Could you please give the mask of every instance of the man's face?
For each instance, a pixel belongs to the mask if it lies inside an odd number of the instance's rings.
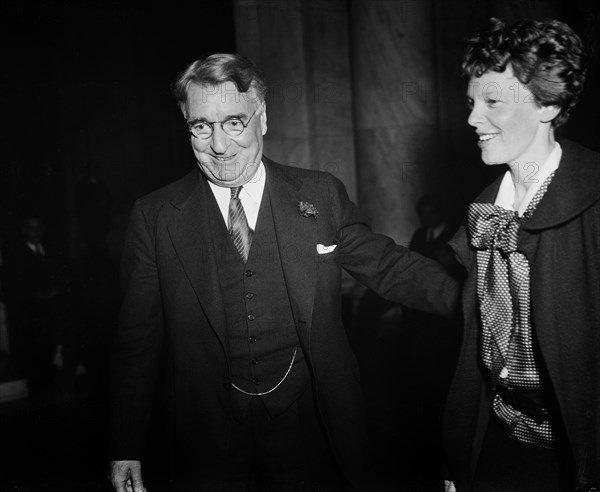
[[[240,93],[233,82],[228,81],[216,86],[210,86],[191,84],[188,90],[186,103],[182,109],[189,126],[201,121],[213,123],[213,132],[210,138],[204,139],[190,135],[192,147],[199,166],[208,179],[216,185],[224,187],[232,187],[244,185],[253,178],[261,161],[263,146],[263,136],[267,130],[266,105],[258,99],[253,87],[246,93]],[[235,137],[226,134],[220,124],[212,122],[223,122],[231,118],[238,118],[247,126],[241,134]]]
[[[510,64],[503,73],[488,71],[478,78],[470,78],[467,96],[472,109],[468,119],[468,124],[474,127],[479,137],[478,143],[484,163],[491,165],[498,164],[528,164],[538,153],[538,149],[546,142],[550,126],[546,110],[535,102],[533,95],[514,75]]]
[[[36,245],[42,242],[45,231],[45,227],[43,223],[40,219],[31,217],[25,220],[23,224],[21,229],[24,236],[26,240],[32,244]]]

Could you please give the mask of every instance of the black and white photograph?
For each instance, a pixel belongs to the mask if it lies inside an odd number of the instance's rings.
[[[600,111],[600,4],[593,0],[189,0],[167,2],[6,0],[0,4],[1,153],[0,158],[0,492],[600,492]]]

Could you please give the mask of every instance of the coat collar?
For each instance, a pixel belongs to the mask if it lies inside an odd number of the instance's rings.
[[[530,231],[552,228],[570,220],[578,215],[600,199],[600,154],[589,150],[573,142],[567,140],[560,142],[563,152],[559,167],[542,200],[537,207],[532,217],[523,224],[522,228]],[[475,201],[482,203],[493,203],[497,195],[502,178],[502,175],[483,191]]]
[[[195,192],[201,192],[203,187],[202,186],[204,179],[199,168],[196,167],[189,173],[181,179],[180,186],[176,188],[175,192],[170,200],[171,205],[180,211],[185,207],[189,200],[194,199]],[[207,189],[208,185],[206,185]]]

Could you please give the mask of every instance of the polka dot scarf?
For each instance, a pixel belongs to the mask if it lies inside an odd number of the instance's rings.
[[[541,378],[534,359],[530,306],[530,267],[528,259],[517,250],[519,229],[532,215],[545,193],[553,177],[553,173],[547,177],[530,202],[523,216],[519,217],[517,213],[489,203],[472,203],[468,210],[468,225],[471,245],[477,249],[477,292],[482,323],[481,356],[484,364],[490,372],[493,389],[499,384],[509,388],[513,387],[528,390],[541,390]],[[550,448],[554,439],[549,422],[537,423],[508,405],[497,394],[494,403],[494,411],[510,428],[517,439]]]

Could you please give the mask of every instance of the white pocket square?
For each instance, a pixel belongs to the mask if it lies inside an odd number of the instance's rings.
[[[331,252],[334,251],[337,246],[338,245],[325,246],[322,244],[317,244],[317,253],[320,254],[326,254]]]

